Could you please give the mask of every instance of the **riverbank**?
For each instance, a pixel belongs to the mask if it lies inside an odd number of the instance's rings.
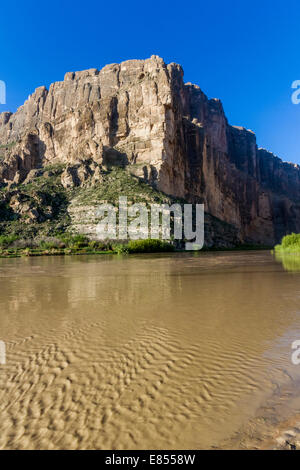
[[[287,418],[288,419],[279,420],[274,416],[272,417],[264,415],[251,420],[247,424],[244,429],[239,432],[232,438],[220,445],[220,449],[227,450],[231,449],[242,450],[300,450],[300,413],[296,413],[296,414]]]
[[[300,255],[300,234],[297,234],[293,233],[284,237],[283,238],[281,244],[276,245],[274,249],[275,253],[281,255],[297,254]]]
[[[274,390],[274,391],[260,406],[253,417],[243,426],[232,437],[221,443],[220,448],[225,449],[254,450],[300,450],[300,399],[298,395],[299,380],[291,377],[287,379],[287,383]]]
[[[12,258],[31,257],[54,256],[66,256],[71,255],[75,256],[82,255],[94,255],[113,254],[117,254],[117,252],[112,250],[102,251],[96,251],[88,250],[90,251],[82,250],[55,250],[57,249],[39,251],[41,250],[30,250],[24,249],[26,250],[17,250],[15,251],[11,250],[0,252],[0,258]]]
[[[61,234],[56,237],[46,237],[23,240],[13,236],[0,237],[0,258],[10,258],[42,256],[88,255],[117,254],[146,253],[170,252],[175,251],[175,246],[171,243],[164,241],[155,239],[137,240],[131,240],[127,242],[101,241],[90,240],[86,237],[82,235]]]
[[[38,257],[43,256],[95,255],[116,254],[157,253],[182,252],[186,250],[177,248],[170,243],[159,240],[149,240],[142,240],[132,241],[125,243],[114,244],[110,242],[102,243],[92,242],[83,243],[84,247],[69,247],[65,246],[61,247],[50,246],[33,247],[31,243],[20,248],[8,247],[0,247],[0,258]],[[208,248],[204,247],[201,251],[206,253],[209,252],[223,252],[254,251],[269,251],[271,247],[252,245],[241,245],[233,248]]]

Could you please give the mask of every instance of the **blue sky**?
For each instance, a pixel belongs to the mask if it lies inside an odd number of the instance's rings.
[[[184,67],[185,80],[197,83],[208,96],[221,98],[230,123],[247,127],[256,132],[258,145],[269,149],[285,160],[300,163],[300,148],[298,140],[300,124],[300,105],[293,105],[291,101],[291,85],[294,80],[300,80],[300,0],[265,0],[246,2],[232,0],[164,1],[154,0],[150,2],[133,1],[123,2],[116,0],[110,2],[92,1],[83,2],[58,0],[47,1],[1,2],[0,52],[0,80],[5,80],[7,87],[7,105],[0,105],[0,112],[8,109],[14,111],[39,86],[63,79],[65,72],[94,67],[100,68],[106,64],[134,58],[144,59],[154,54],[162,56],[166,62],[178,62]]]

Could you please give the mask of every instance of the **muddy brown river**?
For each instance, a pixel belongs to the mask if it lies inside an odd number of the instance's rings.
[[[267,437],[272,427],[300,410],[298,399],[300,367],[291,363],[291,343],[300,338],[300,266],[275,260],[269,252],[229,252],[225,253],[186,253],[159,255],[45,257],[0,260],[0,338],[6,344],[6,364],[0,365],[0,449],[185,449],[255,447]]]

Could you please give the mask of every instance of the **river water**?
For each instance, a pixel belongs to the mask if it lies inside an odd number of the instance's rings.
[[[167,449],[257,447],[259,433],[265,433],[278,418],[285,418],[285,413],[298,413],[297,393],[300,376],[300,367],[291,363],[291,343],[300,338],[300,268],[290,269],[267,252],[229,252],[225,253],[187,253],[156,255],[47,257],[0,260],[0,339],[6,343],[6,365],[0,365],[0,449]]]

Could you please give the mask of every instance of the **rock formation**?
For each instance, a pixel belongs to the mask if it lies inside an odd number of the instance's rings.
[[[101,168],[130,166],[131,172],[166,194],[184,199],[189,202],[204,202],[206,211],[219,219],[237,227],[240,242],[272,244],[280,240],[283,235],[292,231],[300,232],[300,168],[296,165],[285,163],[265,150],[257,148],[255,134],[243,128],[229,125],[220,100],[208,99],[198,86],[183,81],[182,67],[173,63],[166,65],[160,57],[153,56],[146,60],[132,60],[117,64],[108,65],[101,70],[94,69],[66,74],[64,81],[52,84],[48,90],[44,87],[39,87],[14,114],[0,113],[0,182],[8,184],[25,182],[31,172],[48,164],[65,163],[67,167],[62,176],[63,187],[77,186],[89,180],[91,184],[101,184]]]

